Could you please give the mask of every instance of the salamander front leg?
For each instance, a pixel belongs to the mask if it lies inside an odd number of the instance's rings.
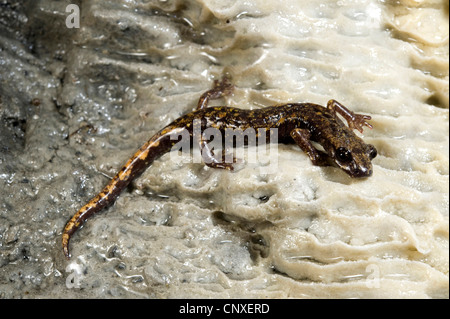
[[[325,153],[321,151],[316,149],[312,144],[310,140],[310,134],[308,130],[304,129],[297,128],[292,130],[290,134],[296,143],[309,157],[314,165],[319,166],[328,166],[330,165],[328,160],[329,156]]]
[[[335,100],[329,100],[327,104],[327,108],[335,114],[338,113],[344,117],[348,123],[348,127],[352,129],[356,129],[362,133],[363,131],[363,127],[366,126],[372,129],[372,125],[365,120],[371,120],[371,117],[367,115],[359,114],[353,112],[348,109],[340,103]]]
[[[226,169],[230,171],[234,170],[232,163],[227,163],[225,160],[225,155],[223,155],[221,160],[217,159],[212,149],[211,149],[206,141],[202,140],[200,143],[202,158],[206,166],[214,168]]]

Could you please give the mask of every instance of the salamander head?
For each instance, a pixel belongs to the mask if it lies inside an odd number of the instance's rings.
[[[348,174],[352,177],[357,178],[371,176],[373,171],[371,160],[377,156],[377,150],[372,144],[366,144],[358,138],[359,139],[358,143],[345,143],[348,145],[336,145],[329,150],[329,154],[337,165]]]

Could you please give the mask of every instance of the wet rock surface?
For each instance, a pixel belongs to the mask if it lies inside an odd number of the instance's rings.
[[[400,1],[396,4],[374,1],[286,1],[282,3],[263,1],[8,1],[0,2],[0,297],[7,298],[200,298],[204,297],[289,298],[448,298],[448,3],[440,1]],[[61,247],[61,232],[67,220],[105,185],[136,149],[162,127],[195,108],[199,96],[226,72],[237,86],[234,95],[213,103],[251,109],[288,102],[311,102],[323,105],[332,97],[357,112],[371,115],[374,129],[364,131],[364,140],[376,146],[380,154],[374,161],[374,176],[365,180],[353,180],[335,167],[315,167],[296,145],[279,145],[276,174],[260,173],[266,162],[243,159],[235,172],[210,169],[184,155],[179,158],[168,153],[158,160],[122,194],[115,204],[88,221],[71,242],[73,258],[65,261]],[[68,28],[66,7],[75,3],[80,9],[80,28]]]

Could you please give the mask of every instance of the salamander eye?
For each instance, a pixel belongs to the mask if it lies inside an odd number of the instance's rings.
[[[346,163],[351,161],[352,160],[352,156],[351,152],[347,149],[343,147],[339,147],[336,151],[336,156],[339,161],[342,162]]]

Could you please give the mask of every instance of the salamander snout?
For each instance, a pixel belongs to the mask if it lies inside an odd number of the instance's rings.
[[[373,172],[372,165],[370,164],[371,165],[362,166],[355,169],[353,169],[350,171],[348,171],[349,175],[351,175],[351,177],[360,178],[369,177],[371,176]]]
[[[372,175],[373,171],[372,165],[370,161],[365,161],[362,163],[358,163],[354,161],[343,166],[342,163],[337,163],[340,168],[347,173],[350,177],[355,178],[364,178],[369,177]]]
[[[334,158],[337,165],[349,175],[354,178],[362,178],[371,176],[373,172],[373,168],[371,160],[377,156],[377,152],[374,146],[366,143],[365,147],[359,147],[352,150],[349,148],[343,147],[339,147],[335,150],[334,154]]]
[[[360,155],[356,160],[355,158],[353,165],[351,165],[351,169],[347,172],[353,177],[361,177],[359,178],[367,177],[371,176],[373,172],[371,160],[377,156],[377,152],[376,148],[372,145],[370,144],[366,144],[366,150],[365,154]]]

